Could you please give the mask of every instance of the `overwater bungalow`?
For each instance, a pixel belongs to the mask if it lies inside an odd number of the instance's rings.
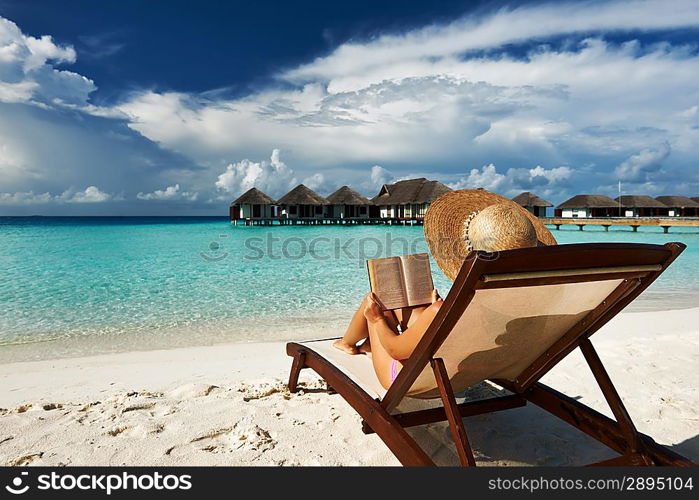
[[[326,199],[303,184],[299,184],[289,192],[280,198],[277,203],[280,209],[279,216],[283,219],[322,219],[324,216],[324,206],[329,204]]]
[[[431,181],[423,178],[399,181],[392,184],[384,184],[378,194],[370,201],[378,208],[377,215],[382,218],[422,220],[431,202],[443,193],[451,191],[449,187],[437,181]]]
[[[325,209],[325,213],[326,217],[342,219],[349,218],[360,218],[364,219],[369,217],[369,209],[372,204],[370,200],[360,194],[347,186],[343,186],[337,190],[326,198],[328,204]]]
[[[659,196],[655,199],[667,206],[665,215],[672,217],[695,217],[699,216],[699,198],[690,198],[683,196]]]
[[[553,204],[530,192],[524,192],[511,199],[520,205],[537,217],[543,218],[546,217],[546,211],[547,207],[553,207]]]
[[[555,213],[556,217],[569,218],[585,218],[608,217],[619,216],[619,203],[609,197],[601,195],[577,195],[555,207]]]
[[[655,217],[667,215],[667,211],[668,207],[660,201],[649,196],[643,195],[623,195],[614,199],[621,208],[621,216],[628,217]]]
[[[276,202],[266,194],[258,189],[253,187],[231,203],[229,210],[229,216],[231,221],[246,220],[270,219],[277,216],[277,209]]]

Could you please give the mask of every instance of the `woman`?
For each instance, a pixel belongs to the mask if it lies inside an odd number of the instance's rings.
[[[336,341],[333,346],[350,354],[371,353],[373,365],[380,382],[385,388],[389,387],[402,367],[401,361],[409,357],[438,311],[443,302],[435,288],[432,293],[432,303],[428,306],[415,307],[398,310],[396,315],[393,311],[382,311],[373,292],[367,295],[354,315],[342,339]],[[366,341],[361,346],[356,347],[362,340]]]
[[[470,258],[473,251],[489,252],[488,258],[497,258],[497,252],[517,248],[556,244],[555,239],[541,221],[511,200],[484,190],[461,190],[447,193],[436,199],[430,206],[426,214],[424,224],[425,235],[430,251],[438,265],[450,280],[454,280],[466,258]],[[367,295],[354,315],[343,337],[334,343],[335,347],[351,355],[370,354],[379,381],[386,388],[390,387],[403,366],[403,361],[409,358],[443,303],[437,291],[433,290],[431,304],[394,311],[383,311],[373,293]]]

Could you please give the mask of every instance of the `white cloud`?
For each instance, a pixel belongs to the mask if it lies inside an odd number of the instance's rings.
[[[376,195],[384,184],[389,184],[400,180],[391,171],[379,165],[375,165],[370,168],[368,178],[365,174],[361,176],[361,181],[356,183],[356,186],[360,192],[370,198]]]
[[[548,196],[555,193],[559,193],[567,187],[573,175],[573,169],[564,166],[548,169],[538,166],[529,169],[523,168],[510,168],[504,174],[497,171],[497,167],[492,163],[477,169],[471,169],[468,175],[448,185],[454,189],[473,189],[482,188],[508,196],[513,196],[523,191],[535,190],[543,195]]]
[[[699,116],[699,106],[695,105],[688,108],[677,113],[679,117],[686,119],[692,119]]]
[[[262,92],[236,101],[212,101],[192,100],[180,94],[167,93],[161,95],[150,92],[136,96],[118,107],[131,119],[129,126],[150,139],[202,162],[208,162],[222,155],[234,155],[243,148],[258,152],[279,145],[293,160],[309,169],[341,165],[347,162],[424,160],[451,155],[453,149],[467,151],[470,141],[488,130],[490,121],[485,115],[507,114],[526,104],[527,97],[539,92],[533,89],[519,89],[516,93],[485,84],[465,82],[446,77],[436,80],[432,78],[417,78],[395,83],[386,82],[352,93],[330,95],[320,94],[310,97],[303,92],[289,91]],[[317,99],[312,107],[308,104],[311,99]]]
[[[140,192],[136,195],[138,199],[145,200],[177,200],[196,201],[199,193],[193,192],[180,191],[179,183],[174,185],[166,187],[164,190],[156,190],[150,193],[146,193]]]
[[[278,149],[273,149],[270,161],[253,162],[247,159],[228,165],[225,172],[219,175],[215,185],[219,189],[237,196],[251,188],[256,187],[272,197],[278,197],[286,193],[297,182],[293,172],[280,158],[280,153]]]
[[[373,188],[379,188],[385,184],[393,183],[396,177],[388,170],[378,165],[376,165],[371,168],[370,179]]]
[[[25,102],[30,101],[34,92],[38,86],[37,82],[25,81],[14,83],[4,82],[0,81],[0,102],[10,102],[8,103]]]
[[[225,172],[219,175],[215,185],[219,191],[236,197],[254,186],[274,198],[281,197],[298,184],[303,184],[322,195],[327,195],[336,190],[344,182],[336,176],[328,176],[321,172],[316,172],[303,178],[299,181],[295,171],[284,163],[280,158],[280,153],[278,149],[273,149],[269,162],[265,160],[257,162],[246,159],[228,165]],[[214,199],[228,200],[231,196],[219,196]]]
[[[453,189],[473,189],[482,188],[495,192],[500,191],[507,179],[505,175],[498,173],[494,164],[485,165],[480,169],[471,169],[467,177],[461,179],[448,185]]]
[[[679,120],[673,115],[695,107],[699,94],[695,81],[699,70],[699,56],[689,49],[667,45],[613,44],[596,38],[562,47],[535,47],[526,58],[517,58],[503,54],[419,61],[404,65],[379,65],[374,72],[358,73],[354,83],[346,85],[335,79],[308,84],[299,90],[273,90],[254,93],[236,100],[208,100],[182,94],[148,92],[136,95],[117,108],[131,117],[129,126],[148,138],[203,163],[246,150],[251,157],[277,146],[284,149],[287,159],[307,169],[340,166],[347,163],[453,163],[464,161],[479,164],[495,161],[500,165],[522,158],[541,163],[579,163],[579,155],[629,155],[641,149],[651,137],[656,142],[669,141],[677,154],[694,155],[698,130],[685,118]],[[299,171],[299,176],[309,176],[313,171]]]
[[[663,143],[660,147],[652,149],[652,148],[645,149],[631,156],[623,162],[615,169],[615,173],[619,180],[625,181],[638,182],[647,181],[655,173],[659,172],[663,163],[670,155],[671,149],[669,143]]]
[[[65,191],[60,197],[61,201],[65,201],[67,203],[99,203],[111,200],[114,195],[103,192],[95,186],[89,186],[83,191],[79,191],[75,192],[71,190]]]
[[[56,198],[47,192],[39,194],[40,193],[35,194],[32,190],[27,192],[0,193],[0,205],[8,205],[12,206],[27,205],[44,204],[52,201]]]
[[[30,105],[15,105],[0,103],[0,192],[22,192],[26,191],[60,193],[72,186],[98,186],[106,192],[135,193],[151,187],[167,186],[177,183],[197,191],[204,186],[210,190],[215,179],[215,172],[209,173],[187,158],[162,148],[127,128],[124,123],[74,112],[45,109]]]
[[[326,178],[324,174],[320,173],[316,173],[304,179],[300,182],[305,185],[309,188],[317,192],[322,195],[327,195],[334,191],[338,187],[337,182]]]
[[[0,16],[0,102],[35,104],[41,107],[50,107],[56,105],[87,106],[89,94],[97,88],[90,79],[70,71],[57,69],[52,65],[60,63],[75,63],[76,53],[73,47],[56,44],[48,34],[38,38],[23,34],[16,24]]]
[[[699,27],[699,3],[677,0],[669,9],[662,1],[618,0],[609,2],[548,2],[478,12],[453,22],[341,44],[325,56],[277,74],[281,84],[233,98],[214,93],[135,91],[113,107],[100,107],[88,101],[95,84],[85,76],[55,68],[56,63],[75,63],[75,50],[46,36],[36,38],[22,33],[14,23],[0,18],[0,102],[24,103],[35,112],[31,120],[21,116],[17,106],[6,105],[0,112],[0,133],[10,152],[4,162],[0,143],[1,190],[26,193],[61,192],[71,185],[103,186],[106,192],[133,192],[146,186],[168,186],[136,197],[152,199],[181,196],[180,185],[220,203],[254,185],[276,198],[302,179],[321,191],[342,184],[355,185],[368,193],[411,172],[469,187],[484,187],[505,193],[528,189],[558,196],[572,183],[574,172],[568,167],[524,168],[520,165],[594,165],[575,179],[576,191],[606,181],[614,167],[629,182],[656,182],[659,174],[678,172],[666,189],[689,193],[699,181],[690,175],[699,142],[698,86],[699,52],[666,35],[684,27]],[[224,159],[263,158],[275,148],[270,161],[245,160],[225,166]],[[79,122],[85,119],[102,127],[93,131]],[[667,155],[662,147],[647,151],[648,145],[667,144]],[[58,112],[53,108],[79,110],[84,114]],[[174,157],[180,162],[177,168],[169,166]],[[279,158],[278,148],[284,151],[285,164]],[[57,147],[67,154],[56,157]],[[376,165],[367,176],[368,165]]]
[[[329,55],[288,71],[284,75],[287,79],[302,81],[331,81],[336,83],[344,77],[351,81],[382,68],[401,68],[418,61],[453,58],[473,50],[490,49],[534,39],[541,40],[556,36],[585,33],[645,31],[689,27],[699,25],[699,10],[694,0],[674,0],[670,9],[664,2],[648,0],[628,0],[609,2],[594,1],[578,2],[556,2],[503,8],[489,15],[463,18],[446,25],[433,25],[401,34],[384,35],[365,43],[352,42],[341,45]]]
[[[7,32],[13,32],[15,40],[22,40],[30,51],[24,62],[24,67],[25,71],[31,71],[43,67],[49,60],[58,63],[74,63],[76,60],[76,53],[72,46],[60,46],[55,44],[51,36],[45,35],[38,38],[21,35],[16,26],[7,26]]]
[[[550,183],[555,184],[566,181],[571,178],[573,171],[568,167],[563,166],[547,170],[540,166],[534,168],[529,170],[532,182],[540,178]]]
[[[77,191],[73,189],[69,189],[58,195],[52,195],[48,192],[35,194],[33,191],[9,193],[0,193],[0,205],[20,206],[21,205],[37,205],[51,203],[55,203],[60,204],[64,203],[71,204],[96,203],[100,203],[112,200],[118,201],[124,198],[103,192],[95,186],[88,186],[84,191]]]

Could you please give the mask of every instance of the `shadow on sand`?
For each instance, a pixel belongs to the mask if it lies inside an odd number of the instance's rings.
[[[464,424],[477,461],[479,465],[579,466],[615,457],[617,453],[561,420],[532,404],[527,406],[483,415],[465,418]],[[442,422],[419,427],[409,428],[409,432],[438,465],[454,466],[460,464],[448,424]],[[459,403],[465,395],[468,400],[472,400],[510,394],[483,382],[460,394]],[[694,461],[699,461],[699,435],[685,441],[666,447]],[[400,411],[408,411],[435,405],[424,401],[406,400],[400,407]]]

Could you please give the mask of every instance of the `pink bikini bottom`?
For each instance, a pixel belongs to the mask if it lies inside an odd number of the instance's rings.
[[[399,371],[398,362],[397,360],[392,360],[391,365],[391,382],[392,384],[395,380],[397,376]]]

